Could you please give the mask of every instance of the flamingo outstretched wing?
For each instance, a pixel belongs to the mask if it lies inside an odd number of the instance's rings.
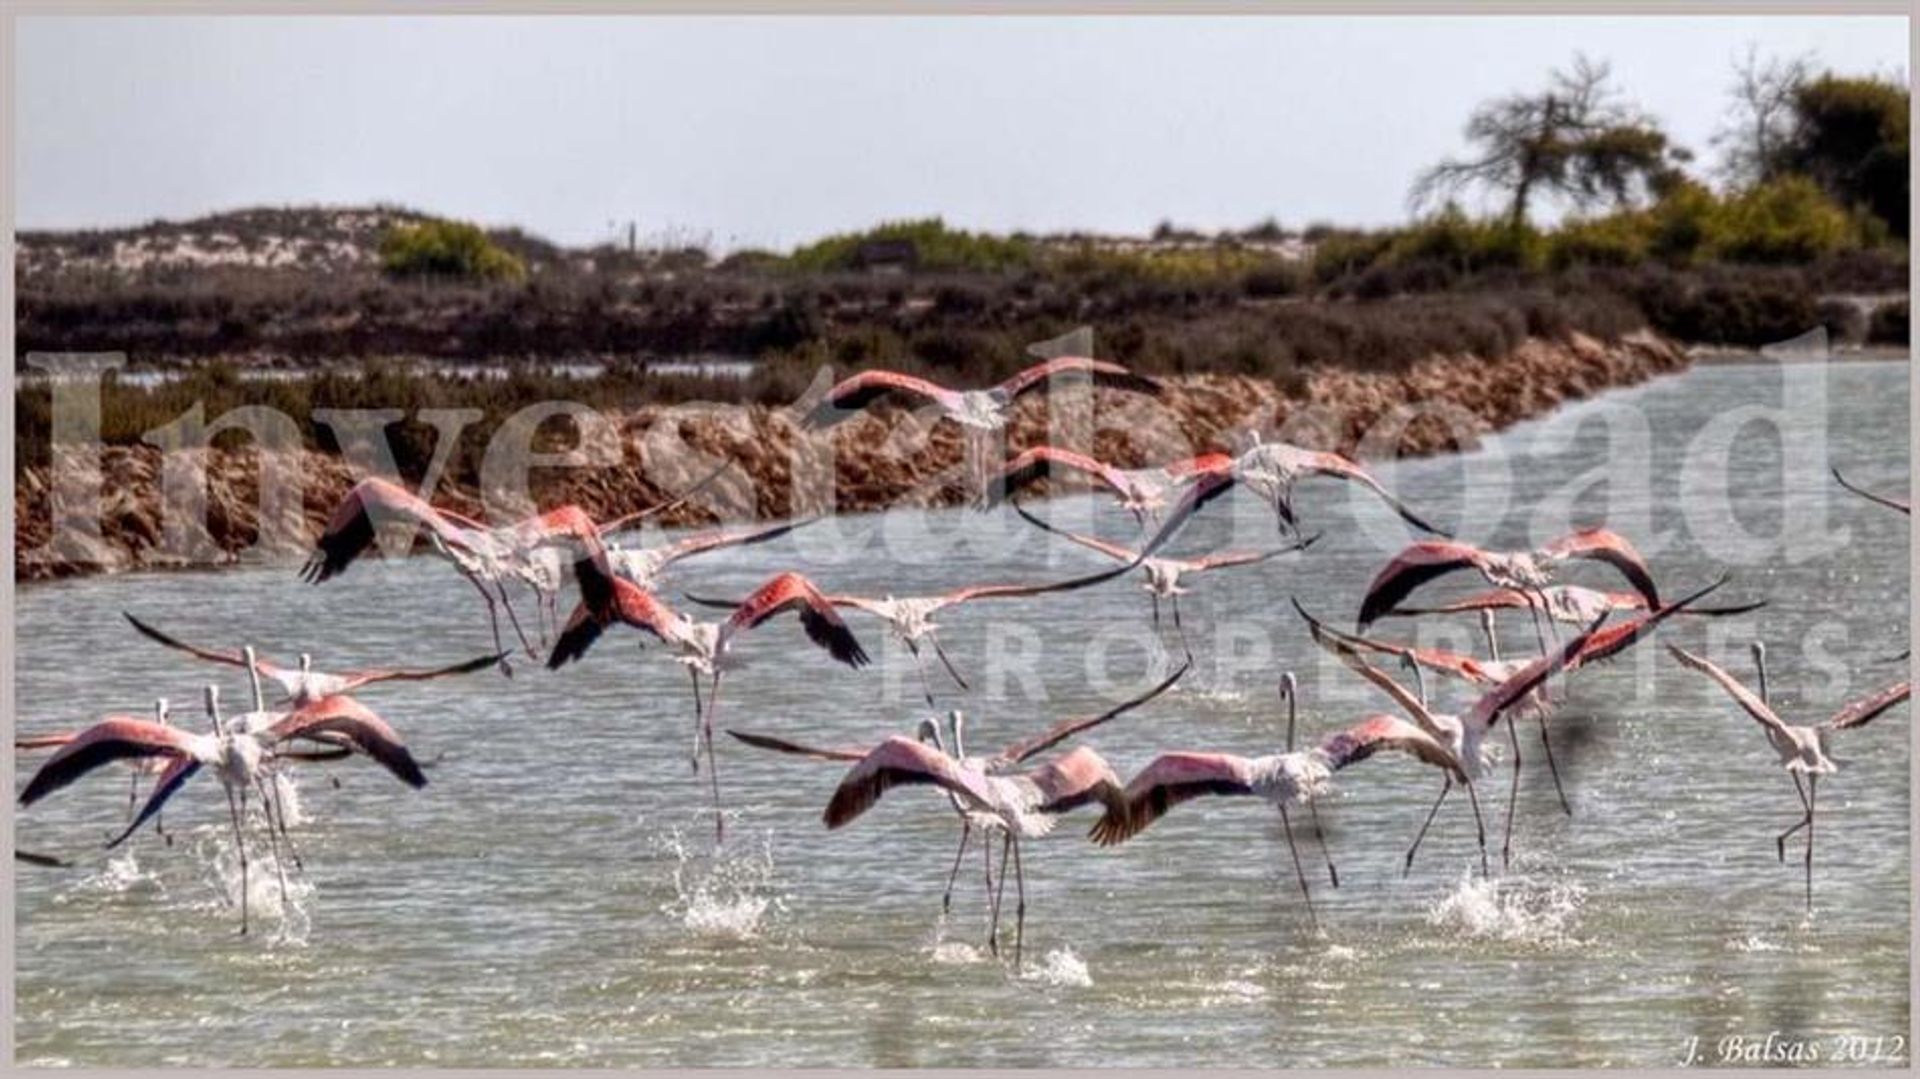
[[[1187,674],[1193,662],[1189,659],[1170,676],[1142,695],[1122,703],[1096,716],[1069,719],[1056,724],[1038,735],[1011,743],[994,758],[999,765],[1018,764],[1041,752],[1050,749],[1073,736],[1103,724],[1151,701],[1164,693]]]
[[[1140,554],[1132,549],[1094,537],[1060,528],[1031,514],[1023,507],[1016,505],[1014,511],[1032,525],[1059,536],[1118,561],[1130,563],[1140,559]]]
[[[1320,532],[1297,540],[1293,544],[1262,551],[1238,550],[1221,552],[1186,560],[1190,569],[1204,571],[1258,564],[1283,555],[1300,552],[1309,548],[1321,538]]]
[[[1767,704],[1724,669],[1704,658],[1669,643],[1668,650],[1682,665],[1705,674],[1717,684],[1770,734],[1791,739],[1787,726]]]
[[[18,798],[24,807],[74,782],[92,770],[116,761],[161,756],[194,756],[196,747],[196,737],[177,727],[131,716],[111,716],[81,731],[42,764]]]
[[[1553,560],[1582,559],[1605,562],[1619,571],[1650,608],[1659,606],[1658,590],[1647,564],[1630,542],[1618,534],[1602,527],[1576,531],[1552,541],[1542,548],[1539,553]]]
[[[1879,495],[1856,486],[1845,479],[1836,466],[1830,471],[1842,487],[1873,502],[1896,510],[1904,514],[1911,514],[1910,502],[1887,496]]]
[[[999,474],[989,483],[983,508],[989,508],[1026,489],[1039,480],[1070,472],[1080,474],[1098,482],[1117,495],[1126,496],[1131,488],[1127,479],[1118,469],[1087,455],[1048,444],[1026,450],[1007,462]]]
[[[1723,575],[1719,580],[1688,595],[1654,610],[1616,624],[1590,630],[1583,638],[1581,645],[1571,656],[1567,664],[1569,671],[1611,658],[1648,636],[1662,621],[1678,613],[1709,613],[1692,611],[1690,605],[1724,585],[1729,578]]]
[[[797,611],[808,638],[838,661],[854,668],[866,666],[869,657],[828,598],[803,575],[787,572],[775,576],[748,597],[722,625],[719,635],[719,647],[723,650],[732,637],[789,610]]]
[[[373,544],[379,527],[389,521],[404,520],[428,529],[450,548],[471,548],[478,524],[449,511],[440,510],[396,484],[374,476],[355,485],[334,510],[301,574],[310,583],[321,583],[342,572]]]
[[[899,735],[887,738],[851,768],[835,791],[823,815],[826,828],[837,829],[852,821],[876,803],[885,791],[902,784],[930,784],[938,786],[979,807],[991,807],[994,800],[982,777],[931,746]]]
[[[1062,814],[1096,801],[1109,808],[1125,806],[1125,788],[1106,760],[1092,748],[1082,745],[1025,773],[1025,779],[1033,785],[1039,796],[1038,811],[1051,814]]]
[[[156,780],[140,811],[126,827],[106,844],[107,849],[115,848],[129,838],[148,820],[158,813],[171,798],[203,766],[199,760],[185,755],[171,758],[166,768]]]
[[[141,634],[162,645],[194,656],[200,659],[244,669],[248,665],[243,653],[238,650],[218,650],[192,645],[164,633],[123,610],[123,617]],[[297,672],[274,663],[256,654],[255,665],[262,677],[284,684],[287,675],[297,676]]]
[[[824,748],[808,746],[771,736],[748,732],[727,729],[727,733],[737,740],[754,747],[775,752],[828,761],[858,761],[872,752],[872,747],[860,748]]]
[[[611,604],[607,610],[597,614],[583,601],[576,606],[551,650],[546,664],[549,669],[558,669],[567,663],[581,659],[608,627],[617,622],[648,632],[662,640],[667,640],[680,617],[650,592],[622,578],[613,578],[610,583]]]
[[[1132,838],[1179,804],[1206,795],[1234,796],[1255,794],[1253,763],[1244,757],[1219,753],[1172,752],[1160,755],[1126,783],[1121,804],[1109,808],[1090,830],[1089,837],[1099,846],[1112,846]]]
[[[1911,683],[1904,680],[1860,700],[1850,703],[1820,725],[1831,730],[1844,730],[1863,726],[1889,709],[1909,699],[1911,691]]]
[[[802,428],[817,429],[834,425],[884,398],[919,398],[934,402],[947,411],[958,410],[962,395],[928,380],[897,372],[877,369],[859,372],[833,386],[824,397],[801,421]]]
[[[349,692],[367,685],[389,681],[425,681],[483,670],[496,666],[510,651],[479,656],[450,665],[434,668],[369,668],[338,674],[342,688],[337,692]]]
[[[1592,644],[1595,635],[1607,616],[1603,613],[1582,633],[1562,643],[1560,647],[1547,655],[1536,658],[1482,695],[1465,718],[1467,724],[1490,728],[1505,711],[1520,703],[1549,679],[1565,669]],[[1638,639],[1638,634],[1628,635],[1615,647],[1615,651]]]
[[[1296,597],[1293,602],[1296,610],[1315,628],[1315,632],[1354,648],[1410,660],[1429,669],[1452,675],[1475,684],[1490,685],[1499,681],[1495,671],[1476,657],[1441,649],[1423,648],[1375,639],[1355,634],[1349,634],[1319,622],[1302,609]]]
[[[1087,380],[1095,385],[1158,396],[1164,391],[1158,381],[1135,373],[1119,364],[1087,357],[1063,356],[1035,364],[1010,377],[996,387],[997,392],[1010,401],[1030,392],[1049,386],[1054,379]]]
[[[1308,473],[1334,477],[1357,483],[1371,491],[1406,521],[1422,531],[1434,536],[1449,537],[1448,533],[1428,523],[1354,461],[1340,454],[1326,451],[1302,451],[1302,468]]]
[[[292,712],[267,729],[265,739],[269,745],[301,739],[331,744],[342,738],[356,750],[373,759],[411,787],[425,787],[427,779],[419,764],[396,732],[380,717],[351,697],[336,695],[327,697]]]
[[[1419,587],[1442,576],[1463,569],[1481,566],[1486,553],[1471,545],[1451,540],[1415,541],[1398,553],[1371,581],[1363,597],[1357,623],[1361,630],[1395,608]]]
[[[1336,633],[1305,611],[1296,598],[1292,601],[1295,609],[1307,623],[1311,638],[1323,648],[1331,652],[1347,666],[1392,697],[1398,706],[1414,717],[1422,729],[1432,732],[1439,730],[1433,713],[1410,691],[1366,660],[1360,647],[1341,634]]]
[[[1447,770],[1457,780],[1465,781],[1466,777],[1453,753],[1443,744],[1416,725],[1392,716],[1376,714],[1329,736],[1318,745],[1317,752],[1329,770],[1336,772],[1385,750],[1405,752],[1426,763]]]

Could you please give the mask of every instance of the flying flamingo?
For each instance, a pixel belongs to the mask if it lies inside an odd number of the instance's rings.
[[[278,747],[296,740],[318,741],[332,748],[342,739],[417,789],[427,780],[402,741],[384,721],[350,697],[332,697],[292,712],[262,730],[242,730],[228,724],[220,713],[217,686],[206,687],[206,705],[214,730],[212,734],[194,734],[175,726],[126,717],[111,717],[82,731],[41,766],[18,798],[24,808],[67,786],[101,765],[125,759],[161,759],[167,764],[143,808],[125,830],[107,844],[108,850],[120,844],[166,804],[175,792],[203,766],[212,766],[226,793],[241,868],[242,934],[248,931],[248,863],[242,826],[250,790],[258,790],[264,802],[268,798],[265,784]]]
[[[981,390],[956,391],[927,380],[898,372],[877,369],[859,372],[833,386],[802,420],[803,429],[816,430],[831,426],[883,399],[920,400],[931,403],[968,432],[968,468],[976,497],[984,495],[995,448],[990,437],[1004,430],[1011,418],[1013,403],[1023,395],[1073,381],[1158,396],[1163,391],[1159,383],[1115,363],[1077,356],[1063,356],[1032,365],[993,387]]]
[[[157,776],[165,770],[165,761],[150,758],[142,759],[136,758],[125,761],[129,775],[128,819],[132,819],[139,807],[139,789],[141,776]],[[80,734],[76,730],[15,737],[14,744],[16,751],[58,750],[72,743]],[[152,723],[164,726],[170,724],[170,708],[167,698],[156,699]],[[155,819],[156,832],[171,846],[172,838],[160,826],[160,821]],[[106,719],[129,719],[138,721],[138,717],[111,715]]]
[[[1445,745],[1457,761],[1474,810],[1481,848],[1482,870],[1486,872],[1485,832],[1475,792],[1476,783],[1487,775],[1493,764],[1485,745],[1486,735],[1505,712],[1528,701],[1539,687],[1562,670],[1608,659],[1647,636],[1661,621],[1724,584],[1723,580],[1637,619],[1601,630],[1599,620],[1549,654],[1535,658],[1484,693],[1464,717],[1433,712],[1422,695],[1413,694],[1365,659],[1362,650],[1328,629],[1295,604],[1316,643],[1336,655],[1343,663],[1386,692],[1421,729]],[[1410,872],[1415,853],[1455,781],[1449,776],[1407,854],[1403,872]]]
[[[1107,722],[1158,697],[1184,676],[1192,664],[1186,663],[1151,691],[1091,718],[1077,718],[1059,722],[1037,736],[1017,741],[989,758],[971,757],[966,753],[964,716],[958,709],[947,712],[947,735],[943,736],[938,720],[926,718],[918,725],[917,740],[943,756],[982,773],[997,774],[1012,770],[1032,757],[1057,746],[1068,739]],[[998,813],[967,800],[950,787],[943,790],[961,823],[961,837],[942,898],[943,914],[950,909],[952,891],[974,830],[987,834],[1006,831],[1005,821]],[[876,752],[879,747],[817,748],[766,735],[729,729],[728,733],[737,740],[757,748],[824,761],[859,762]],[[997,921],[999,904],[995,897],[990,841],[983,843],[984,871],[991,915],[988,948],[997,954]],[[1004,882],[1005,845],[1000,879]]]
[[[1837,482],[1844,488],[1871,501],[1909,515],[1911,511],[1910,502],[1892,497],[1879,495],[1856,486],[1845,479],[1835,466],[1831,471]]]
[[[1030,448],[1007,462],[988,492],[989,507],[1032,486],[1035,482],[1067,472],[1079,473],[1107,487],[1119,500],[1121,508],[1132,514],[1143,527],[1158,520],[1170,497],[1204,473],[1229,468],[1233,458],[1223,453],[1213,452],[1151,468],[1130,470],[1117,468],[1081,453],[1049,445]]]
[[[1427,607],[1398,606],[1382,613],[1380,617],[1415,616],[1501,610],[1538,609],[1557,622],[1583,626],[1608,612],[1635,612],[1649,610],[1646,598],[1636,592],[1598,590],[1575,585],[1554,585],[1539,590],[1537,602],[1530,602],[1529,593],[1515,588],[1497,588]],[[1744,614],[1766,607],[1765,600],[1732,606],[1692,608],[1680,613],[1691,616],[1722,617]]]
[[[1123,797],[1108,802],[1108,809],[1088,834],[1100,846],[1117,845],[1138,834],[1178,804],[1204,795],[1255,796],[1279,808],[1300,888],[1312,922],[1318,921],[1287,813],[1289,804],[1312,804],[1332,774],[1386,749],[1404,752],[1447,773],[1449,786],[1456,780],[1473,789],[1454,754],[1434,736],[1411,723],[1385,715],[1372,715],[1307,749],[1255,757],[1209,752],[1172,752],[1158,756],[1127,783]]]
[[[282,692],[280,703],[300,707],[325,697],[352,693],[365,686],[388,681],[422,681],[477,671],[495,664],[503,657],[497,654],[477,657],[457,664],[434,669],[370,668],[334,674],[313,670],[310,654],[302,652],[297,668],[288,668],[256,656],[255,667],[261,676],[276,683]],[[163,645],[207,661],[244,668],[248,665],[244,652],[215,650],[187,644],[156,629],[124,611],[123,616],[143,635]]]
[[[932,706],[934,699],[921,650],[922,643],[930,647],[956,685],[963,691],[970,688],[941,647],[937,633],[941,627],[931,619],[941,610],[976,600],[1025,597],[1073,590],[1096,584],[1127,571],[1126,567],[1065,581],[1026,585],[979,585],[963,587],[934,595],[897,597],[890,595],[878,598],[836,593],[825,597],[834,606],[859,610],[885,621],[893,635],[906,646],[918,670],[926,702]],[[687,593],[685,598],[693,603],[711,608],[736,609],[742,601],[702,597]]]
[[[535,551],[552,546],[571,552],[577,573],[588,564],[594,569],[581,577],[582,597],[597,610],[610,601],[609,590],[599,583],[613,574],[600,533],[630,527],[633,522],[673,507],[692,495],[692,491],[673,500],[625,516],[602,527],[577,505],[569,504],[493,529],[470,517],[437,508],[397,484],[375,477],[358,482],[336,508],[301,574],[316,585],[340,574],[373,545],[378,527],[392,521],[404,521],[425,531],[435,553],[453,564],[484,598],[502,671],[511,676],[511,667],[499,633],[498,610],[504,607],[522,646],[531,655],[539,654],[524,633],[505,590],[505,582],[515,578],[544,588],[545,578],[538,569],[529,569]]]
[[[1461,569],[1474,569],[1494,587],[1518,590],[1535,601],[1530,610],[1541,649],[1546,652],[1546,641],[1540,618],[1545,601],[1541,594],[1557,565],[1573,559],[1601,561],[1617,569],[1651,608],[1659,605],[1658,591],[1649,568],[1629,541],[1608,529],[1594,528],[1566,534],[1533,551],[1495,552],[1452,540],[1415,542],[1404,549],[1379,572],[1367,588],[1357,620],[1362,630],[1403,601],[1422,584]]]
[[[1904,680],[1848,705],[1818,725],[1791,725],[1780,719],[1767,702],[1763,643],[1755,642],[1752,648],[1762,687],[1759,697],[1718,665],[1670,644],[1667,649],[1684,666],[1706,675],[1720,686],[1745,712],[1758,722],[1781,763],[1794,782],[1804,811],[1803,818],[1776,838],[1777,856],[1784,863],[1784,841],[1803,827],[1807,833],[1805,860],[1807,910],[1812,911],[1814,826],[1818,777],[1838,771],[1838,764],[1827,755],[1826,744],[1829,734],[1862,726],[1911,696],[1911,683]]]
[[[1152,599],[1152,619],[1155,627],[1160,623],[1160,603],[1163,598],[1170,601],[1173,622],[1184,638],[1178,598],[1188,591],[1180,583],[1184,575],[1261,563],[1282,555],[1305,550],[1318,540],[1318,535],[1302,538],[1290,545],[1265,551],[1227,551],[1190,559],[1153,556],[1093,537],[1060,528],[1030,514],[1023,507],[1015,506],[1016,512],[1031,524],[1122,563],[1141,566],[1147,577],[1144,587]]]
[[[618,623],[646,631],[676,651],[676,660],[687,667],[693,687],[695,710],[693,765],[698,772],[700,751],[704,745],[714,802],[717,840],[724,837],[711,731],[723,673],[737,663],[730,651],[737,636],[786,611],[796,611],[808,638],[838,661],[856,669],[869,663],[868,655],[824,594],[802,575],[789,572],[773,576],[752,593],[723,622],[700,622],[671,609],[660,598],[620,577],[609,580],[611,600],[603,614],[596,614],[584,601],[576,607],[546,662],[551,670],[581,658],[608,626]],[[700,679],[704,673],[711,681],[706,701],[702,702]]]

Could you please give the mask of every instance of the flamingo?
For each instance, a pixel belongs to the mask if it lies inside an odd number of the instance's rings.
[[[1682,665],[1705,675],[1719,685],[1761,727],[1784,769],[1794,781],[1804,812],[1800,821],[1779,835],[1776,841],[1778,859],[1784,863],[1784,841],[1803,827],[1807,833],[1805,860],[1807,911],[1813,911],[1814,824],[1818,777],[1836,772],[1839,765],[1827,754],[1827,739],[1832,733],[1861,727],[1911,696],[1911,683],[1904,680],[1849,704],[1818,725],[1787,724],[1773,711],[1767,699],[1764,644],[1757,641],[1751,646],[1760,678],[1761,691],[1758,696],[1720,666],[1669,643],[1668,650]]]
[[[300,707],[326,697],[352,693],[365,686],[388,681],[422,681],[477,671],[497,663],[502,658],[499,654],[481,656],[445,667],[426,669],[389,668],[367,668],[335,674],[313,670],[311,654],[302,652],[297,668],[290,668],[256,657],[255,668],[261,676],[276,683],[281,691],[280,703]],[[190,645],[162,632],[127,612],[122,613],[138,632],[163,645],[207,661],[245,668],[248,664],[243,652],[227,652]]]
[[[1909,515],[1911,511],[1910,502],[1892,497],[1879,495],[1856,486],[1845,479],[1835,466],[1831,471],[1837,482],[1844,488],[1871,501]]]
[[[1447,773],[1449,785],[1457,780],[1472,787],[1455,754],[1436,737],[1412,723],[1386,715],[1372,715],[1307,749],[1253,757],[1214,752],[1172,752],[1159,755],[1127,783],[1122,797],[1109,802],[1107,812],[1094,824],[1089,837],[1100,846],[1117,845],[1140,833],[1176,805],[1203,795],[1256,796],[1279,808],[1298,882],[1311,920],[1317,927],[1317,917],[1287,812],[1290,804],[1313,804],[1332,774],[1384,750],[1402,751]]]
[[[884,621],[893,635],[909,650],[918,671],[928,705],[935,704],[921,648],[923,643],[930,647],[956,685],[964,692],[970,688],[942,648],[938,636],[940,625],[932,620],[935,614],[947,608],[982,599],[1026,597],[1073,590],[1093,585],[1125,572],[1127,566],[1093,575],[1052,583],[966,586],[935,595],[896,597],[890,594],[877,598],[845,594],[828,595],[826,599],[835,606],[863,611]],[[702,597],[686,593],[685,598],[695,604],[713,608],[736,609],[741,601]]]
[[[1660,622],[1724,584],[1724,579],[1637,619],[1602,630],[1599,620],[1556,650],[1534,659],[1481,695],[1465,716],[1436,713],[1424,699],[1424,687],[1418,697],[1367,661],[1360,648],[1332,632],[1296,604],[1315,642],[1390,696],[1421,729],[1445,745],[1458,763],[1474,812],[1479,836],[1483,874],[1487,871],[1485,832],[1474,787],[1493,767],[1485,742],[1486,735],[1505,712],[1527,701],[1546,680],[1562,670],[1611,658],[1649,634]],[[1450,774],[1407,854],[1402,874],[1410,872],[1415,853],[1455,781]]]
[[[125,761],[129,775],[128,820],[138,811],[140,780],[142,776],[157,776],[165,771],[165,761],[149,758],[133,758]],[[15,751],[57,750],[70,744],[80,735],[76,730],[35,735],[17,736],[14,741]],[[151,723],[164,726],[170,724],[170,708],[167,698],[157,698]],[[160,821],[156,819],[155,830],[170,846],[173,838],[160,827]],[[110,715],[107,719],[138,719],[138,717]]]
[[[1034,364],[994,386],[980,390],[956,391],[925,379],[893,371],[877,369],[858,372],[832,387],[800,421],[804,430],[817,430],[834,425],[882,399],[918,399],[932,404],[968,432],[968,468],[976,496],[985,496],[992,436],[1004,430],[1011,419],[1013,403],[1026,393],[1050,389],[1069,380],[1157,396],[1163,391],[1159,383],[1115,363],[1079,356],[1064,356]]]
[[[1582,626],[1609,612],[1636,612],[1650,609],[1646,597],[1631,591],[1605,591],[1574,585],[1555,585],[1539,589],[1537,608],[1557,622]],[[1425,607],[1397,606],[1381,613],[1381,617],[1414,616],[1500,610],[1537,609],[1528,592],[1513,588],[1498,588],[1481,592],[1456,600]],[[1732,606],[1693,608],[1680,613],[1691,616],[1722,617],[1751,613],[1766,606],[1766,600]]]
[[[987,493],[989,507],[1030,487],[1035,482],[1067,472],[1077,472],[1106,486],[1142,527],[1157,521],[1169,498],[1204,473],[1218,471],[1230,466],[1233,458],[1223,453],[1213,452],[1151,468],[1130,470],[1117,468],[1081,453],[1049,445],[1030,448],[1007,462]]]
[[[698,773],[700,753],[704,745],[713,794],[717,841],[725,839],[711,734],[723,672],[737,664],[730,651],[737,636],[788,610],[797,611],[806,636],[840,662],[856,669],[870,662],[866,652],[825,595],[804,576],[790,572],[774,575],[740,603],[724,622],[701,622],[675,611],[651,593],[622,578],[609,579],[611,602],[598,614],[584,600],[575,608],[546,663],[551,670],[582,658],[607,627],[620,623],[648,632],[676,651],[676,660],[687,667],[693,687],[695,706],[693,768]],[[710,689],[703,705],[700,680],[704,673],[710,680]]]
[[[1319,540],[1318,534],[1300,539],[1289,545],[1264,551],[1226,551],[1191,559],[1153,556],[1093,537],[1060,528],[1030,514],[1024,508],[1015,506],[1016,512],[1031,524],[1129,566],[1138,564],[1148,577],[1143,587],[1152,596],[1152,619],[1155,626],[1160,624],[1160,600],[1169,599],[1175,628],[1183,631],[1178,599],[1188,591],[1179,584],[1184,575],[1261,563],[1283,555],[1303,551]]]
[[[218,687],[206,686],[205,705],[214,728],[212,734],[196,734],[171,725],[127,717],[111,717],[80,732],[41,766],[18,798],[23,808],[69,785],[97,767],[120,759],[160,759],[167,764],[143,808],[125,830],[107,843],[108,850],[119,845],[159,810],[202,766],[211,766],[225,789],[241,870],[241,934],[248,932],[248,863],[242,827],[250,789],[267,799],[265,784],[278,747],[297,740],[310,740],[332,747],[343,741],[377,761],[411,787],[424,787],[427,779],[399,737],[382,719],[348,696],[329,697],[287,714],[263,729],[247,729],[226,722],[220,713]]]
[[[1398,605],[1423,583],[1458,570],[1471,567],[1495,587],[1519,590],[1532,601],[1530,611],[1543,654],[1548,649],[1539,618],[1545,602],[1542,591],[1550,582],[1554,567],[1571,559],[1601,561],[1617,569],[1650,608],[1659,606],[1658,589],[1644,560],[1627,539],[1601,527],[1566,534],[1533,551],[1492,552],[1459,541],[1418,541],[1405,548],[1378,573],[1366,590],[1358,617],[1361,630]]]
[[[989,758],[971,757],[966,753],[964,713],[956,709],[947,712],[947,734],[943,737],[939,721],[929,718],[921,720],[916,735],[920,744],[981,774],[999,774],[1013,770],[1034,756],[1147,703],[1167,691],[1185,675],[1191,667],[1190,661],[1148,692],[1093,717],[1069,719],[1055,724],[1039,735],[1014,742]],[[968,800],[951,788],[943,789],[961,824],[961,836],[942,898],[942,913],[949,912],[953,888],[973,832],[1006,832],[1006,822],[1000,814]],[[729,736],[756,748],[823,761],[860,762],[875,753],[880,747],[818,748],[767,735],[729,729]],[[993,894],[994,884],[990,842],[983,845],[985,879],[991,915],[988,948],[997,954],[997,921],[999,905]],[[1002,882],[1004,878],[1005,848],[1003,844]]]

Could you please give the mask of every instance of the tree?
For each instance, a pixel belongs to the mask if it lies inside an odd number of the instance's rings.
[[[1510,224],[1524,226],[1532,200],[1543,193],[1562,197],[1581,208],[1609,202],[1621,207],[1670,188],[1681,175],[1677,165],[1691,156],[1672,144],[1651,118],[1618,97],[1608,66],[1577,54],[1571,70],[1553,70],[1544,92],[1509,95],[1483,104],[1469,117],[1465,137],[1481,151],[1475,158],[1443,160],[1420,175],[1410,198],[1417,208],[1475,187],[1506,193]]]
[[[1882,220],[1896,237],[1909,236],[1908,218],[1910,135],[1909,91],[1903,84],[1877,77],[1849,78],[1827,73],[1797,86],[1793,100],[1795,120],[1791,135],[1780,149],[1780,168],[1809,177],[1844,206],[1863,207]]]
[[[1713,139],[1722,149],[1722,172],[1735,186],[1745,187],[1763,184],[1781,177],[1783,150],[1793,136],[1798,94],[1811,77],[1811,60],[1806,56],[1760,59],[1757,47],[1750,44],[1745,56],[1735,61],[1729,122]]]

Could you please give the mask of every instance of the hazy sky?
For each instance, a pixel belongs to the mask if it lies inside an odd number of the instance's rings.
[[[609,238],[613,221],[637,220],[642,234],[781,246],[882,219],[937,214],[971,227],[1145,231],[1164,218],[1209,228],[1258,222],[1384,224],[1405,218],[1408,183],[1421,167],[1457,149],[1466,113],[1482,98],[1538,84],[1578,49],[1613,63],[1621,85],[1702,155],[1725,114],[1730,61],[1753,42],[1765,53],[1809,53],[1838,71],[1906,74],[1907,20],[1887,17],[1751,18],[1185,18],[526,17],[23,18],[18,25],[16,215],[22,228],[125,224],[253,204],[394,202],[583,243]]]

